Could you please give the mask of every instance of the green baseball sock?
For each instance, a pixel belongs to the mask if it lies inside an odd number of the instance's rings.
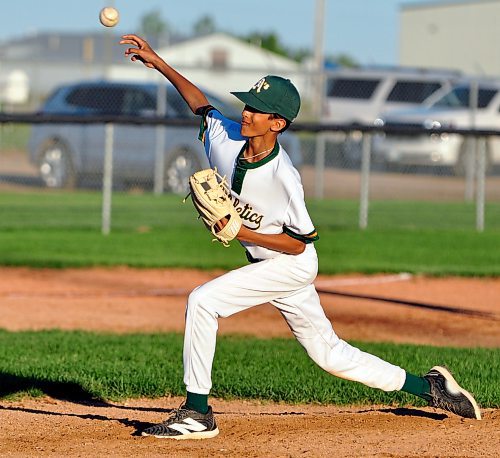
[[[187,392],[187,398],[186,402],[184,406],[185,407],[191,410],[194,410],[205,415],[208,411],[208,395],[206,395],[195,393]]]
[[[406,372],[406,379],[404,384],[401,390],[415,395],[429,401],[430,386],[428,381],[423,377],[419,377]]]

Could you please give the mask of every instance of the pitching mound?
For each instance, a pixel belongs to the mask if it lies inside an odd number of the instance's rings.
[[[345,408],[330,406],[302,405],[297,406],[252,402],[212,400],[221,434],[213,440],[175,442],[136,435],[143,427],[166,418],[183,399],[134,400],[124,403],[96,404],[78,403],[47,398],[12,402],[0,401],[0,456],[115,456],[126,457],[149,456],[203,457],[212,456],[258,457],[271,456],[497,456],[500,439],[500,414],[498,410],[483,410],[483,421],[466,420],[432,409],[398,408],[387,406],[360,406]],[[0,302],[2,309],[0,327],[11,330],[60,328],[124,332],[182,331],[185,300],[191,288],[221,273],[177,270],[89,269],[59,270],[1,269]],[[499,347],[500,279],[428,278],[402,275],[365,277],[353,275],[340,277],[319,277],[317,283],[327,315],[342,338],[372,341],[386,341],[457,346]],[[290,336],[290,332],[279,314],[268,304],[221,321],[220,332],[254,334],[260,336]]]

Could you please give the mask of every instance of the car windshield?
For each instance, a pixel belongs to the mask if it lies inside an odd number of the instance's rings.
[[[403,80],[397,82],[392,89],[387,98],[387,102],[406,103],[413,103],[417,104],[421,103],[435,92],[441,87],[441,83],[437,81],[421,81]]]
[[[177,91],[170,87],[167,93],[167,103],[176,115],[185,118],[190,118],[194,116],[186,103]],[[204,91],[209,103],[222,113],[225,117],[239,122],[241,119],[241,112],[231,105],[211,93]]]
[[[470,98],[470,90],[469,86],[458,86],[453,89],[435,102],[431,107],[446,108],[469,108],[471,103]],[[480,88],[478,91],[478,95],[477,108],[482,109],[486,108],[498,91],[496,89],[484,88]]]
[[[347,78],[336,77],[328,79],[326,91],[328,97],[355,99],[365,99],[367,100],[371,98],[374,92],[380,83],[380,79],[373,79]]]

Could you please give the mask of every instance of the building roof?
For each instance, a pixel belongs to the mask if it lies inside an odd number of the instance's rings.
[[[22,61],[31,60],[45,63],[52,62],[69,63],[73,62],[96,63],[123,63],[124,59],[123,55],[124,47],[118,44],[122,35],[114,33],[111,29],[101,32],[78,33],[47,31],[0,42],[0,59],[12,61]],[[224,33],[215,33],[187,39],[179,37],[170,37],[168,46],[152,46],[158,49],[159,54],[173,64],[213,67],[214,59],[221,65],[229,64],[230,67],[268,67],[280,69],[296,69],[299,65],[294,61]]]
[[[240,69],[249,68],[264,68],[280,70],[296,71],[300,66],[297,62],[293,60],[244,41],[231,35],[217,32],[212,34],[192,38],[167,47],[159,48],[157,53],[173,65],[180,66],[188,66],[210,68],[236,68]]]

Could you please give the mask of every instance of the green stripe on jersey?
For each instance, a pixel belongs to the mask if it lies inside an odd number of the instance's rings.
[[[254,169],[266,164],[277,156],[279,152],[279,144],[276,142],[272,152],[267,156],[261,160],[253,163],[249,162],[243,158],[244,152],[248,146],[248,140],[242,148],[237,158],[234,172],[232,180],[232,184],[231,189],[239,195],[241,194],[244,178],[248,169]]]
[[[298,240],[302,241],[302,242],[307,244],[319,240],[319,236],[316,230],[314,230],[311,232],[307,234],[299,234],[294,232],[285,226],[283,226],[283,232],[289,236]]]
[[[211,111],[216,109],[212,106],[210,105],[206,105],[208,106],[200,107],[196,112],[197,115],[201,115],[201,119],[200,124],[198,139],[204,143],[205,139],[205,132],[208,126],[206,119],[207,115]]]

